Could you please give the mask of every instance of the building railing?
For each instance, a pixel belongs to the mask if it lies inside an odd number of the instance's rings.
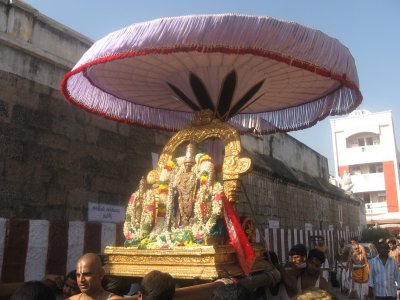
[[[367,215],[376,214],[384,214],[388,212],[387,209],[387,202],[379,202],[375,203],[367,203],[365,204],[366,212]]]
[[[385,148],[380,145],[368,145],[370,146],[365,146],[349,148],[345,148],[345,150],[342,155],[346,159],[340,162],[344,165],[346,165],[350,162],[353,164],[359,164],[371,162],[371,163],[381,159],[388,156]]]
[[[384,174],[385,173],[381,172],[379,173],[359,174],[355,175],[351,175],[351,179],[354,186],[352,190],[354,193],[367,192],[377,191],[381,191],[385,190],[385,183]]]

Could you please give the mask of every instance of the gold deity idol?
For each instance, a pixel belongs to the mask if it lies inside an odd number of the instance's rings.
[[[173,188],[176,189],[177,199],[179,210],[177,210],[175,226],[181,226],[179,225],[187,226],[192,223],[193,215],[193,211],[197,189],[197,184],[198,180],[197,175],[197,166],[195,162],[195,149],[196,147],[194,143],[189,143],[187,146],[186,154],[184,159],[183,166],[177,173],[174,179]]]
[[[205,110],[198,113],[192,125],[176,133],[165,146],[159,160],[157,169],[148,173],[147,180],[133,195],[128,206],[125,224],[124,223],[125,245],[129,248],[109,247],[105,249],[109,262],[105,268],[108,273],[116,275],[126,275],[127,271],[141,270],[145,274],[146,268],[158,268],[162,266],[153,264],[158,261],[171,273],[180,278],[197,277],[207,279],[217,278],[228,274],[237,275],[241,272],[236,260],[232,246],[226,244],[227,236],[223,218],[224,214],[223,203],[236,202],[240,191],[239,176],[249,171],[251,166],[251,159],[240,156],[241,148],[239,135],[233,127],[213,117],[213,112]],[[196,147],[208,139],[220,139],[224,144],[224,157],[221,174],[216,174],[213,158],[205,153],[197,153]],[[185,147],[185,155],[176,157],[175,154],[179,147]],[[201,267],[205,264],[207,259],[208,271]],[[181,270],[189,270],[189,274],[183,274]],[[266,267],[258,262],[259,269]],[[142,201],[141,205],[134,200]],[[139,261],[139,257],[146,259]],[[162,259],[156,259],[161,255]]]

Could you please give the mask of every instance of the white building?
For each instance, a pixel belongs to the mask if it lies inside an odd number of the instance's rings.
[[[400,214],[399,210],[400,204],[399,167],[400,169],[399,160],[400,156],[397,149],[391,111],[372,113],[366,110],[355,110],[347,117],[335,119],[331,119],[331,126],[335,165],[336,176],[341,178],[349,172],[352,185],[351,190],[355,195],[364,200],[366,209],[367,220],[368,224],[387,224],[394,223],[400,224]]]

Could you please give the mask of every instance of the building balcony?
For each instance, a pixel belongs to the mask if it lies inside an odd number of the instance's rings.
[[[370,192],[379,191],[383,191],[387,188],[385,186],[385,182],[384,173],[382,172],[380,173],[373,173],[365,174],[351,175],[351,180],[354,185],[352,189],[353,194],[354,193]]]
[[[359,164],[372,162],[385,161],[391,157],[390,152],[386,149],[380,145],[374,145],[370,146],[365,146],[342,149],[345,150],[341,152],[340,165]]]
[[[381,214],[385,214],[388,212],[387,209],[387,203],[385,200],[385,202],[367,203],[365,204],[366,214],[369,215]]]

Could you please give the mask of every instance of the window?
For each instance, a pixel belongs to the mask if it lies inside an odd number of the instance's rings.
[[[386,192],[378,192],[378,202],[386,202]]]
[[[347,138],[346,140],[346,144],[347,148],[360,147],[378,145],[380,144],[379,134],[369,133],[359,133],[354,135]]]
[[[364,201],[364,203],[370,203],[371,201],[370,197],[370,193],[363,193],[363,197],[362,197]]]
[[[361,170],[360,165],[353,165],[349,167],[349,173],[352,175],[357,175],[361,174]]]
[[[349,171],[351,175],[369,174],[374,173],[382,173],[383,171],[383,167],[382,163],[372,163],[368,164],[364,164],[354,165],[349,166]]]
[[[369,173],[382,173],[383,171],[383,167],[382,163],[371,163],[373,164],[369,164]]]

